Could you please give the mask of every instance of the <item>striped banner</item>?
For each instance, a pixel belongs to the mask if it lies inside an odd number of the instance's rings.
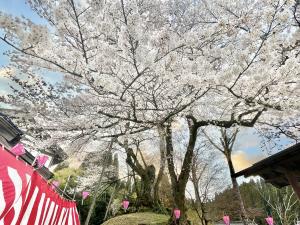
[[[54,191],[51,187],[37,172],[33,170],[31,166],[27,165],[22,161],[18,160],[10,153],[0,148],[0,225],[80,225],[78,213],[75,202],[64,199]]]

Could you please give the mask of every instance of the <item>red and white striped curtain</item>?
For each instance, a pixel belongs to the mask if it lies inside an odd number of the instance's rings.
[[[30,165],[26,165],[23,161],[18,160],[12,155],[4,150],[0,146],[0,225],[80,225],[78,213],[75,202],[64,199],[54,191],[51,187]]]

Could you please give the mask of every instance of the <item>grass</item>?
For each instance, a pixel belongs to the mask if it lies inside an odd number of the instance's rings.
[[[141,213],[135,213],[127,214],[115,217],[103,223],[102,225],[137,225],[141,224],[150,225],[166,225],[169,218],[169,216],[161,214],[158,214],[150,212],[143,212]]]
[[[188,219],[193,223],[191,224],[201,224],[197,213],[195,210],[190,209],[187,211],[187,215]]]

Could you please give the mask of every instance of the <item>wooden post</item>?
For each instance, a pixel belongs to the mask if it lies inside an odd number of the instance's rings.
[[[300,183],[299,183],[297,178],[295,174],[291,172],[287,171],[285,173],[287,180],[288,178],[289,183],[292,187],[294,191],[298,197],[299,201],[300,199]]]
[[[65,186],[63,190],[63,194],[62,195],[64,196],[66,189],[68,185],[70,179],[70,175],[69,175],[66,182]]]
[[[77,186],[75,186],[73,196],[73,200],[75,200],[76,194]]]
[[[111,206],[112,201],[113,201],[116,190],[117,184],[115,184],[112,194],[111,194],[109,202],[107,206],[105,215],[103,221],[107,221],[106,220],[108,216],[109,210]]]

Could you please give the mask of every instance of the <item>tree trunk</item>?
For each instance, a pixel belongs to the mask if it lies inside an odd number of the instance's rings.
[[[233,190],[235,194],[237,200],[238,200],[240,208],[240,213],[241,219],[244,225],[248,225],[248,219],[244,204],[239,188],[239,186],[235,177],[234,176],[235,172],[232,161],[231,156],[230,154],[230,156],[226,156],[230,172],[231,179],[233,187]]]
[[[202,202],[200,202],[200,207],[202,215],[202,224],[204,225],[208,225],[209,224],[209,220],[207,219],[206,214],[207,213],[206,210],[205,204]]]
[[[174,208],[178,208],[181,212],[181,215],[179,221],[176,221],[174,216],[173,214],[169,221],[169,224],[183,225],[187,225],[188,224],[187,219],[186,211],[185,198],[185,194],[186,184],[178,182],[173,188],[173,194],[174,204]]]
[[[153,208],[154,206],[154,198],[153,193],[155,178],[155,168],[153,165],[149,165],[149,166],[144,163],[144,167],[141,165],[137,157],[134,153],[132,148],[128,147],[127,143],[124,146],[126,150],[127,158],[126,157],[126,162],[135,173],[140,176],[141,180],[141,185],[140,196],[137,202],[137,206],[143,206]]]
[[[155,167],[152,165],[148,166],[147,166],[140,176],[141,178],[141,187],[139,203],[138,205],[152,208],[154,207],[154,199],[153,192],[155,176]]]
[[[220,138],[222,146],[220,147],[203,131],[205,135],[213,146],[225,155],[230,172],[231,179],[233,187],[234,194],[236,199],[239,203],[240,208],[239,213],[242,221],[244,225],[248,225],[248,219],[247,215],[242,198],[239,188],[239,186],[235,177],[235,172],[231,157],[233,146],[235,142],[239,130],[237,129],[230,135],[228,134],[226,129],[222,128],[221,131],[221,138]],[[259,112],[256,117],[256,120],[261,114],[261,112]]]
[[[137,150],[135,154],[132,148],[128,146],[128,141],[127,139],[122,143],[118,141],[119,145],[123,147],[126,151],[127,156],[126,161],[127,165],[131,168],[133,172],[137,174],[141,179],[141,190],[137,192],[138,197],[137,206],[144,206],[152,208],[160,206],[159,189],[159,185],[161,181],[163,174],[165,166],[165,136],[164,127],[159,125],[158,130],[160,138],[160,155],[161,159],[159,172],[157,178],[154,165],[147,165],[142,154],[141,150],[139,149],[139,145],[137,145]],[[137,156],[139,152],[141,157],[141,163]]]
[[[195,145],[197,137],[197,132],[198,128],[193,119],[188,118],[187,121],[188,121],[190,134],[187,149],[184,158],[182,166],[181,171],[178,177],[177,176],[175,170],[174,158],[173,157],[174,154],[172,138],[172,132],[171,125],[167,126],[166,144],[167,160],[168,168],[171,180],[172,194],[174,202],[174,208],[178,208],[181,212],[181,216],[179,221],[175,221],[173,214],[169,221],[169,224],[184,225],[188,224],[186,213],[185,200],[185,191],[186,187],[189,177],[191,169],[192,162],[194,150]]]
[[[155,182],[154,189],[154,203],[156,207],[159,207],[161,204],[159,193],[159,186],[163,176],[165,168],[166,156],[166,148],[165,135],[166,137],[165,128],[162,126],[158,126],[158,131],[160,139],[160,147],[159,145],[160,151],[160,166],[158,174]]]

